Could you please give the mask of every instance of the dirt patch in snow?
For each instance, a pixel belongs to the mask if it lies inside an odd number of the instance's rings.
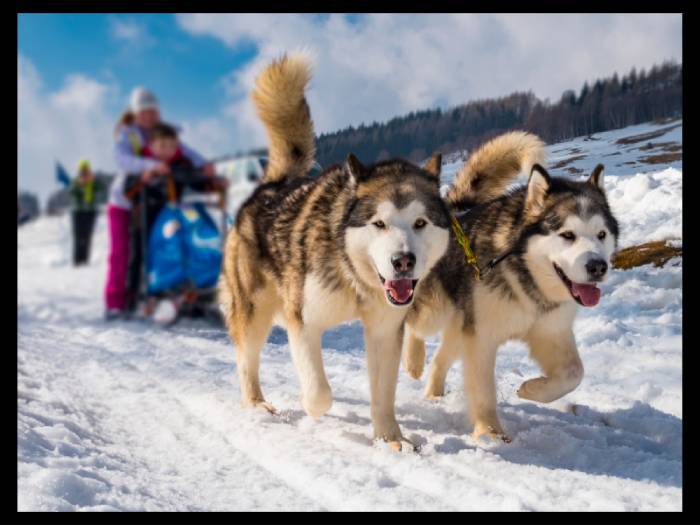
[[[682,153],[664,153],[662,154],[654,155],[641,158],[640,161],[646,164],[665,164],[677,161],[682,160]]]
[[[656,142],[658,143],[649,142],[645,145],[638,148],[641,151],[645,151],[657,148],[661,148],[664,151],[679,151],[683,148],[679,143],[671,141],[672,142]]]
[[[629,247],[619,250],[612,260],[613,268],[620,269],[627,269],[645,265],[652,264],[656,267],[662,267],[670,258],[682,256],[682,246],[670,246],[667,240],[655,241]]]
[[[577,155],[561,161],[551,166],[552,169],[555,169],[562,168],[568,164],[569,164],[576,161],[581,160],[586,158],[586,155]]]
[[[650,140],[662,136],[668,132],[674,129],[682,126],[682,124],[675,124],[677,125],[670,126],[654,131],[636,135],[621,138],[616,141],[616,144],[626,145],[631,144],[637,143]]]

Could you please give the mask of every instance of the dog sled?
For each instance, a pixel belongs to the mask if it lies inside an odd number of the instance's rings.
[[[216,302],[216,287],[221,265],[227,223],[226,218],[227,185],[225,179],[218,177],[210,177],[197,170],[179,168],[169,174],[139,185],[140,203],[147,203],[147,191],[161,191],[167,195],[167,203],[158,213],[150,228],[148,226],[147,205],[141,205],[138,211],[141,247],[141,271],[137,301],[137,310],[141,319],[151,320],[162,326],[171,326],[183,317],[207,319],[217,323],[222,323],[220,311]]]

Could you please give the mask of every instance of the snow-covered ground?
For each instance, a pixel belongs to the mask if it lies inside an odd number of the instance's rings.
[[[69,264],[69,219],[42,218],[18,229],[18,508],[26,510],[681,510],[682,420],[681,398],[682,260],[672,260],[663,268],[644,267],[612,273],[596,309],[582,309],[574,328],[587,374],[577,390],[549,406],[521,400],[514,393],[522,381],[539,373],[522,342],[509,342],[500,349],[497,365],[499,408],[505,428],[515,439],[509,444],[473,440],[465,414],[459,365],[448,373],[446,398],[435,403],[421,397],[422,381],[412,381],[402,369],[397,392],[396,414],[406,436],[422,445],[420,453],[398,454],[370,440],[369,391],[360,324],[350,322],[326,333],[323,342],[325,365],[335,398],[331,412],[317,421],[305,416],[298,400],[299,390],[283,330],[274,329],[262,354],[261,377],[266,398],[282,412],[276,416],[240,409],[234,350],[224,329],[191,320],[164,331],[136,322],[103,322],[101,298],[105,272],[107,239],[105,217],[99,217],[90,266],[76,269]],[[606,188],[622,226],[621,246],[666,238],[681,243],[681,163],[616,166],[602,159],[607,166]],[[618,138],[670,126],[640,126],[549,147],[551,166],[555,150],[596,144],[589,157],[567,165],[589,170],[604,156],[629,147],[614,143]],[[438,344],[436,338],[428,344],[429,359]],[[446,166],[447,179],[459,166]]]
[[[576,138],[547,146],[547,166],[557,166],[551,169],[553,173],[576,175],[589,174],[598,163],[604,164],[608,173],[627,175],[643,172],[658,171],[659,164],[665,167],[682,168],[682,118],[658,123],[646,123]],[[459,161],[443,167],[443,176],[449,180],[460,166]],[[444,157],[454,161],[460,156],[465,157],[468,152],[454,152]],[[669,155],[668,159],[664,161],[658,155]]]

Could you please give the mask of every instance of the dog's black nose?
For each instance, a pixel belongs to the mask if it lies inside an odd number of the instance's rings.
[[[604,276],[607,270],[608,266],[605,260],[599,259],[592,259],[587,262],[585,266],[590,276],[596,278],[600,278]]]
[[[416,258],[414,254],[410,252],[405,253],[397,253],[392,256],[391,261],[394,268],[397,272],[406,272],[411,270],[415,267]]]

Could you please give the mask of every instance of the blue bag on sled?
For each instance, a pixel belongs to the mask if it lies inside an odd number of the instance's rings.
[[[148,293],[157,293],[174,289],[190,281],[198,289],[214,287],[218,279],[222,257],[221,244],[221,234],[202,203],[177,205],[166,205],[157,218],[149,237],[148,258]]]
[[[148,252],[148,293],[158,293],[175,288],[182,284],[187,279],[186,268],[186,258],[182,238],[182,228],[181,211],[175,206],[167,204],[158,215],[154,223],[149,237]]]
[[[186,262],[186,275],[198,289],[214,287],[219,277],[222,258],[222,240],[220,231],[202,203],[186,204],[181,206],[182,222],[183,227],[182,232]]]

